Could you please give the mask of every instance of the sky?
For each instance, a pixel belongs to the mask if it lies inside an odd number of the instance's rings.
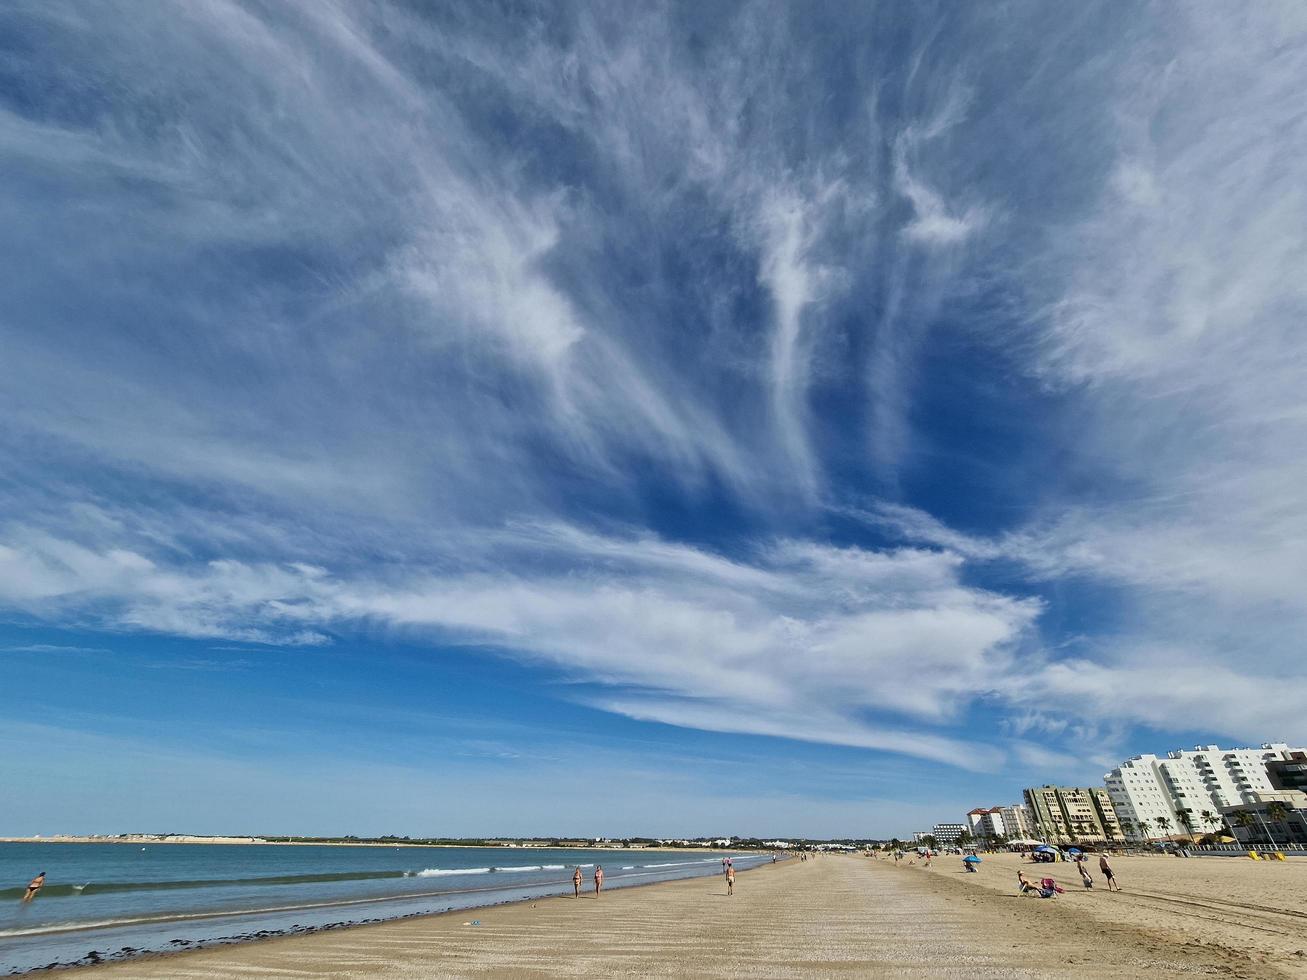
[[[1307,9],[1296,3],[686,3],[18,2],[0,9],[0,780],[0,833],[92,832],[891,836],[1017,798],[1025,785],[1095,782],[1123,757],[1202,743],[1305,742],[1307,592]]]

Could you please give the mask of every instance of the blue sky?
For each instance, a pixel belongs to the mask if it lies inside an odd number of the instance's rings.
[[[30,788],[0,808],[0,830],[388,833],[892,834],[1015,797],[1032,781],[1095,779],[1119,757],[1208,740],[1304,740],[1307,402],[1307,172],[1307,21],[1297,5],[974,5],[210,3],[85,5],[44,0],[0,12],[0,654],[4,782]]]

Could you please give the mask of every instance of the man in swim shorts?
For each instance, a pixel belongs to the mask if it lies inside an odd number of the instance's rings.
[[[1121,891],[1121,890],[1115,879],[1114,873],[1107,858],[1106,854],[1100,855],[1099,864],[1100,870],[1108,884],[1109,891]]]

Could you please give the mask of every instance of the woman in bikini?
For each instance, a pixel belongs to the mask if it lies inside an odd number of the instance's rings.
[[[43,871],[30,881],[25,894],[22,899],[23,903],[31,902],[36,896],[44,885],[46,873]]]

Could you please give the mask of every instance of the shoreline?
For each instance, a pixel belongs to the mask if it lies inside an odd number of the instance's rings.
[[[104,971],[106,967],[173,962],[212,951],[257,945],[262,946],[328,933],[373,929],[389,925],[420,920],[440,920],[492,909],[503,910],[534,908],[541,902],[575,901],[564,892],[553,894],[420,912],[412,912],[394,916],[341,921],[317,926],[265,930],[185,944],[172,949],[132,950],[131,955],[105,954],[93,962],[75,961],[10,973],[5,976],[29,976],[43,972]],[[717,879],[720,874],[707,874],[613,886],[604,894],[615,894]],[[766,869],[775,870],[786,863],[783,858],[775,865],[768,863],[737,871],[737,877]],[[587,888],[583,886],[581,899],[587,898]],[[460,892],[456,894],[475,894],[475,892]]]
[[[519,851],[548,850],[607,851],[644,851],[652,853],[680,853],[729,854],[744,853],[771,854],[771,849],[690,847],[664,845],[650,846],[542,844],[447,843],[303,840],[273,840],[243,837],[195,837],[177,835],[166,838],[156,838],[145,835],[137,837],[109,838],[61,835],[48,837],[0,837],[0,844],[96,844],[139,845],[146,844],[231,846],[236,845],[263,846],[297,846],[342,847],[496,849]]]
[[[552,977],[589,976],[708,977],[771,976],[801,978],[838,975],[933,980],[1004,980],[1011,977],[1134,980],[1139,976],[1219,976],[1263,980],[1300,975],[1286,959],[1226,946],[1194,943],[1181,931],[1128,921],[1102,921],[1075,901],[1045,902],[975,889],[961,875],[897,868],[864,859],[828,856],[809,863],[792,860],[739,873],[735,896],[728,898],[720,875],[651,883],[605,893],[602,899],[561,897],[502,903],[455,915],[446,912],[293,935],[81,967],[109,980],[215,980],[256,974],[265,978],[393,977]]]

